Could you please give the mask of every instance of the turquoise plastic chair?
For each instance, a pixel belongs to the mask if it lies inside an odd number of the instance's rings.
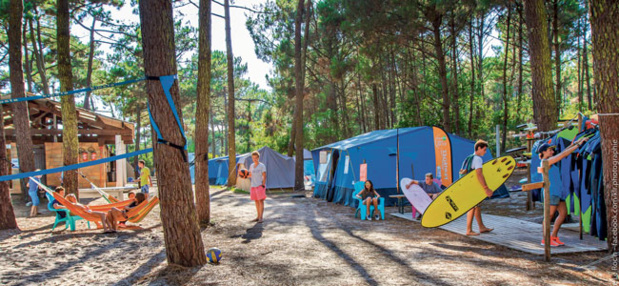
[[[75,221],[84,219],[79,216],[74,216],[70,215],[70,211],[67,209],[55,209],[52,204],[55,199],[49,193],[45,193],[48,199],[48,210],[56,213],[56,216],[54,224],[52,228],[53,232],[58,223],[65,222],[65,230],[69,227],[71,231],[75,231]],[[65,218],[61,217],[61,213],[65,213]],[[88,228],[90,229],[90,223],[87,221]]]
[[[355,192],[354,190],[352,197],[358,202],[358,206],[357,209],[355,213],[355,218],[360,215],[361,219],[362,220],[366,220],[367,216],[367,208],[366,206],[362,204],[362,200],[357,198],[356,195],[364,189],[365,182],[361,181],[354,183]],[[382,196],[379,198],[378,209],[379,210],[381,215],[381,219],[384,220],[385,218],[385,211],[384,206],[385,202],[383,201],[385,200]],[[374,213],[374,207],[372,204],[370,207],[370,213]]]

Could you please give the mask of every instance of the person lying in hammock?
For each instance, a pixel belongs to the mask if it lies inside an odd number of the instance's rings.
[[[73,194],[68,194],[65,198],[70,202],[74,204],[77,207],[82,209],[86,212],[90,213],[91,214],[100,216],[102,225],[104,230],[104,233],[107,233],[116,232],[116,230],[110,226],[110,225],[106,217],[107,214],[104,212],[93,211],[87,206],[85,206],[77,202],[77,197]]]
[[[117,232],[118,226],[117,222],[126,222],[129,218],[126,212],[126,210],[120,210],[117,208],[112,208],[106,215],[106,220],[108,224],[113,232]]]
[[[127,211],[132,209],[136,207],[146,200],[146,197],[144,193],[136,193],[132,191],[128,194],[129,199],[133,199],[134,201],[129,205],[123,208]],[[126,224],[126,220],[118,222],[118,227],[122,228],[126,228],[125,222]]]

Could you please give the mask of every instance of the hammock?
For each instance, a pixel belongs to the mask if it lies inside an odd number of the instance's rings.
[[[55,198],[58,202],[71,211],[72,214],[79,216],[88,221],[96,222],[101,221],[101,217],[86,211],[82,208],[77,206],[55,192],[50,189],[46,186],[42,184],[37,182],[38,185]],[[131,220],[132,219],[142,219],[159,201],[157,197],[155,197],[149,201],[144,201],[137,206],[126,212],[127,217]],[[142,212],[148,204],[152,206],[146,212]]]

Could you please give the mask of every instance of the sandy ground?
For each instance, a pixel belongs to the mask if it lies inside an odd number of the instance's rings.
[[[28,208],[17,206],[16,211],[21,231],[0,231],[0,285],[7,285],[610,285],[617,282],[612,277],[612,259],[598,264],[592,269],[583,271],[579,267],[608,256],[605,252],[553,256],[552,263],[545,263],[541,257],[482,242],[438,229],[424,229],[419,224],[387,215],[385,221],[362,221],[354,218],[354,209],[311,198],[309,191],[304,198],[295,198],[288,194],[271,194],[266,202],[265,222],[261,224],[248,222],[255,217],[255,207],[247,194],[212,188],[212,225],[202,230],[205,248],[218,247],[224,252],[221,264],[190,268],[169,265],[166,261],[158,207],[136,229],[124,230],[116,234],[102,234],[100,230],[87,230],[85,223],[78,221],[78,231],[72,232],[59,228],[51,233],[53,218],[49,212],[38,218],[25,218]],[[505,213],[512,208],[516,216],[522,216],[517,210],[524,212],[523,194],[513,194],[511,199],[494,200],[485,204],[489,213]],[[532,219],[541,214],[538,202],[538,210],[524,213]],[[395,207],[387,209],[388,213],[397,211]]]

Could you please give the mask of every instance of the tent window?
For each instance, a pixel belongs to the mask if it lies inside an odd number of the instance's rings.
[[[346,155],[345,160],[345,165],[344,174],[348,174],[350,159],[348,155]]]
[[[322,163],[319,165],[318,174],[319,181],[324,182],[328,180],[330,162],[331,160],[331,153],[329,152],[325,152],[325,159],[326,159],[324,164]],[[321,159],[322,157],[322,151],[321,153]]]

